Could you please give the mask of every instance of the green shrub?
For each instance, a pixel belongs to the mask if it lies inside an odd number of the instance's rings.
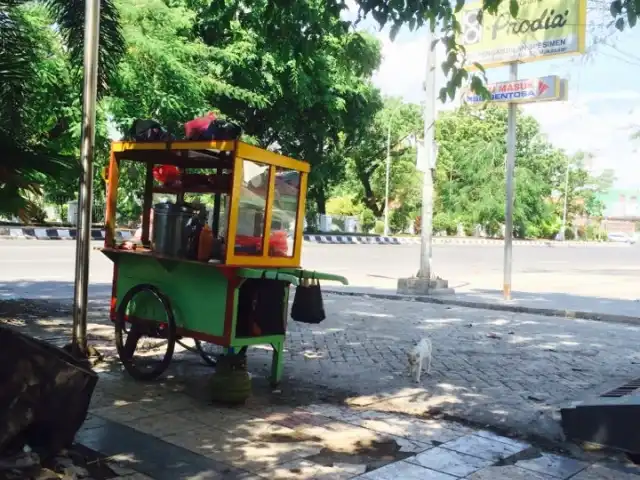
[[[566,227],[565,229],[564,236],[565,240],[573,240],[575,239],[575,235],[573,229],[569,227]]]
[[[457,235],[457,220],[451,215],[445,212],[438,212],[433,218],[433,229],[434,233],[445,231],[449,235]]]
[[[406,209],[399,208],[392,211],[389,217],[389,227],[391,232],[396,233],[401,233],[405,231],[409,222],[408,215]]]
[[[384,222],[379,220],[377,220],[375,221],[374,232],[375,234],[382,235],[384,232]]]
[[[361,228],[364,233],[370,233],[374,229],[376,224],[376,220],[375,216],[371,210],[367,208],[362,210],[360,217],[360,222]]]
[[[342,196],[338,197],[334,197],[329,199],[326,204],[326,211],[329,215],[352,216],[358,216],[364,211],[364,207],[361,203],[356,203],[352,197],[348,196]]]

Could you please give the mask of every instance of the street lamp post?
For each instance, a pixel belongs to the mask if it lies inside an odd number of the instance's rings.
[[[77,221],[75,272],[73,316],[73,328],[72,351],[77,357],[87,357],[88,353],[86,332],[87,324],[87,316],[91,227],[93,187],[93,161],[95,141],[96,98],[97,94],[100,6],[100,0],[86,0],[85,7],[83,108],[80,157],[82,173],[79,193]]]

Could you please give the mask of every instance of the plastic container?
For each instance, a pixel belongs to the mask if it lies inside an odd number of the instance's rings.
[[[210,226],[205,224],[199,235],[197,261],[207,262],[211,258],[212,254],[214,238],[213,233]]]
[[[187,240],[186,227],[194,212],[192,208],[185,205],[178,205],[170,203],[159,203],[154,206],[153,232],[152,241],[152,248],[156,253],[164,255],[182,258],[186,258]]]

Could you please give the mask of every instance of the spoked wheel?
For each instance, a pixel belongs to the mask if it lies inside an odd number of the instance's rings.
[[[207,364],[211,366],[216,367],[218,358],[224,354],[224,347],[208,342],[203,342],[195,339],[196,348],[201,357]],[[247,348],[246,346],[239,349],[238,355],[246,355]]]
[[[174,352],[176,340],[176,323],[169,300],[157,287],[149,284],[138,284],[125,294],[118,309],[115,325],[115,338],[118,355],[125,369],[134,379],[144,381],[156,379],[168,368]],[[165,318],[160,321],[155,321],[133,318],[131,306],[134,300],[141,297],[142,293],[146,297],[154,297],[161,305],[165,313]]]

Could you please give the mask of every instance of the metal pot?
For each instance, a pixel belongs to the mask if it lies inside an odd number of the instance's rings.
[[[157,253],[164,255],[183,258],[186,257],[187,240],[186,229],[187,224],[194,213],[194,209],[185,205],[178,205],[171,203],[159,203],[154,206],[153,232],[152,241],[152,249]]]

